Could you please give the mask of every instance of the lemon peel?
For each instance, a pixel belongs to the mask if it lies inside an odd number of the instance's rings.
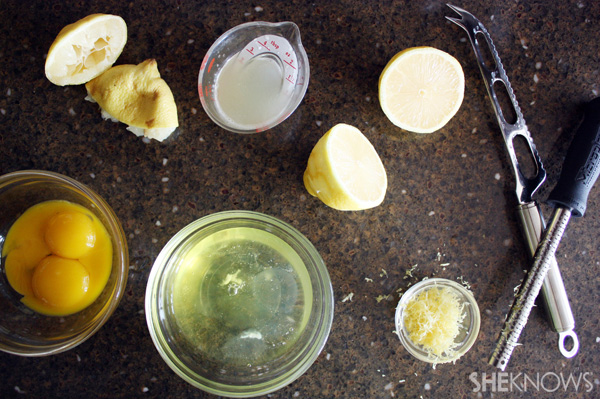
[[[382,110],[393,124],[405,130],[417,133],[431,133],[444,127],[456,113],[462,104],[464,93],[464,73],[460,64],[454,57],[447,53],[432,47],[412,47],[404,50],[395,55],[388,63],[383,70],[379,80],[379,99]]]
[[[57,36],[48,51],[45,64],[45,76],[53,83],[60,86],[84,84],[99,75],[111,67],[120,55],[127,41],[127,25],[121,16],[106,14],[92,14],[64,27]]]
[[[137,65],[120,65],[112,67],[101,75],[86,84],[89,97],[101,107],[104,116],[129,125],[128,129],[139,136],[144,136],[162,141],[172,133],[178,126],[177,109],[173,95],[168,85],[160,76],[156,60],[149,59]]]
[[[305,187],[310,194],[317,197],[327,205],[335,209],[347,211],[363,210],[375,207],[382,203],[387,189],[387,176],[383,165],[375,149],[366,137],[355,127],[345,124],[337,124],[326,133],[317,143],[310,154],[306,170],[303,177]]]

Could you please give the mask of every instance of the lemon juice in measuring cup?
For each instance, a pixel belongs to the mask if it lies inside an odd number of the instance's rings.
[[[199,74],[198,87],[201,102],[209,117],[220,126],[230,131],[240,133],[251,133],[263,131],[275,126],[287,118],[297,107],[306,93],[309,77],[309,69],[308,58],[300,40],[299,28],[292,22],[273,23],[261,22],[252,22],[237,26],[223,34],[211,47],[204,58]]]

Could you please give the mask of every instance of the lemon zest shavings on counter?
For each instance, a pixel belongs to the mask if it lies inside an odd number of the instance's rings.
[[[378,303],[379,303],[383,300],[387,300],[392,296],[388,295],[379,295],[379,296],[375,298],[377,302]]]
[[[342,299],[342,302],[352,301],[354,294],[353,292],[352,292],[347,295],[347,296]]]

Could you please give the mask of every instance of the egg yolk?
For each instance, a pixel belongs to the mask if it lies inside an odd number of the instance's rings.
[[[31,282],[33,292],[36,297],[51,306],[58,307],[70,307],[75,305],[81,301],[84,297],[89,288],[89,273],[80,261],[64,258],[55,255],[51,255],[43,259],[34,270]]]
[[[96,240],[96,236],[91,218],[85,214],[75,211],[65,211],[57,214],[50,218],[46,228],[44,237],[47,245],[54,254],[67,258],[73,259],[77,259],[88,253],[94,246]]]
[[[96,216],[83,206],[62,200],[51,200],[34,205],[25,211],[11,226],[2,245],[2,263],[0,268],[12,288],[20,295],[23,304],[36,312],[51,316],[67,316],[78,312],[93,304],[103,291],[109,279],[112,267],[113,251],[111,239],[105,227]]]
[[[7,279],[15,291],[24,296],[33,294],[31,286],[31,280],[35,266],[45,257],[50,253],[43,249],[43,245],[36,246],[34,241],[33,245],[26,249],[22,248],[16,249],[8,253],[4,261],[4,269]]]

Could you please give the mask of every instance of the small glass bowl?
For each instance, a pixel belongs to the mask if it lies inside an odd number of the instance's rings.
[[[260,213],[245,211],[226,211],[207,216],[193,222],[177,233],[162,249],[151,270],[146,291],[145,305],[148,328],[157,350],[171,369],[191,385],[213,394],[231,397],[250,397],[268,394],[287,385],[299,377],[312,365],[324,346],[329,334],[333,317],[333,292],[326,266],[314,246],[296,229],[277,219]]]
[[[34,312],[20,302],[21,296],[12,289],[7,280],[4,271],[3,258],[0,264],[0,350],[22,356],[41,356],[54,354],[66,351],[82,343],[96,332],[109,318],[117,307],[125,289],[129,265],[126,238],[118,218],[108,204],[88,187],[68,177],[56,173],[36,170],[28,170],[15,172],[0,176],[0,202],[2,209],[0,216],[0,252],[8,231],[17,218],[31,206],[49,200],[64,200],[81,205],[90,210],[105,226],[110,236],[113,246],[112,269],[106,286],[96,301],[80,312],[67,316],[47,316]]]
[[[471,292],[461,285],[451,280],[440,278],[430,278],[419,282],[408,289],[402,296],[396,308],[395,319],[396,331],[402,344],[407,350],[411,354],[418,359],[430,363],[436,364],[441,363],[454,362],[466,353],[472,346],[476,340],[479,332],[480,324],[480,314],[478,306]],[[413,342],[410,338],[404,322],[404,311],[407,305],[413,299],[418,297],[421,293],[434,287],[441,288],[448,287],[456,293],[466,314],[462,322],[459,333],[454,342],[458,345],[453,352],[449,355],[436,356],[429,353],[420,345]]]

